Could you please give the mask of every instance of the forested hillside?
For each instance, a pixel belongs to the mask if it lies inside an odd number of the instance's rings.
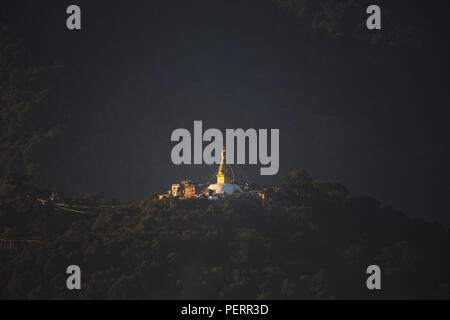
[[[96,214],[81,214],[56,211],[49,205],[43,207],[33,199],[37,195],[31,190],[18,189],[1,201],[0,231],[3,238],[26,237],[39,237],[40,243],[0,249],[0,298],[43,298],[204,299],[282,299],[401,298],[449,298],[450,242],[449,233],[442,226],[410,218],[391,208],[382,207],[376,200],[366,197],[349,197],[345,187],[337,183],[325,183],[314,180],[304,171],[297,170],[290,175],[283,186],[276,206],[268,210],[260,200],[252,199],[213,201],[168,199],[160,201],[153,197],[115,209],[108,209]],[[382,290],[373,292],[366,289],[366,267],[372,264],[380,265],[382,272]],[[66,267],[72,264],[79,265],[82,271],[82,290],[70,291],[66,287]]]

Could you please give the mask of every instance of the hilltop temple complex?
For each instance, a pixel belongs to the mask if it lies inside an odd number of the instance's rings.
[[[166,193],[159,195],[159,199],[170,197],[177,197],[181,199],[204,198],[204,199],[215,200],[226,197],[231,197],[235,198],[244,197],[255,196],[262,199],[267,199],[268,195],[278,191],[278,188],[272,188],[251,186],[248,182],[240,186],[236,180],[232,169],[226,162],[226,149],[223,147],[222,156],[222,160],[216,175],[217,181],[213,184],[207,186],[202,184],[197,183],[191,180],[184,180],[176,184],[172,184],[171,189]]]

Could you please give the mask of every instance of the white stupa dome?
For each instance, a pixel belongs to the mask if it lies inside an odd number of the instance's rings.
[[[239,193],[243,193],[242,189],[237,185],[236,184],[226,183],[215,183],[217,184],[212,184],[208,186],[208,189],[214,191],[215,193],[213,194],[224,194],[229,195],[237,192]]]
[[[209,190],[213,191],[213,195],[230,195],[234,193],[239,193],[239,194],[243,193],[242,189],[238,185],[233,183],[234,181],[232,170],[228,166],[226,162],[226,151],[223,147],[222,156],[222,161],[220,165],[216,176],[217,178],[217,183],[209,185],[208,188]]]

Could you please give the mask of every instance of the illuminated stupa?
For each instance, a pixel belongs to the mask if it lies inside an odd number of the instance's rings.
[[[209,185],[208,188],[209,190],[213,191],[214,194],[219,195],[229,195],[235,193],[243,193],[242,189],[236,184],[234,184],[234,180],[232,172],[230,168],[226,162],[226,150],[227,149],[223,148],[222,155],[222,159],[217,175],[216,174],[217,179],[217,183]]]

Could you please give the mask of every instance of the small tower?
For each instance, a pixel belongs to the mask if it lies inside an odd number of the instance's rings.
[[[222,153],[222,159],[217,175],[217,184],[233,183],[233,180],[231,171],[226,162],[226,150],[224,146]]]

